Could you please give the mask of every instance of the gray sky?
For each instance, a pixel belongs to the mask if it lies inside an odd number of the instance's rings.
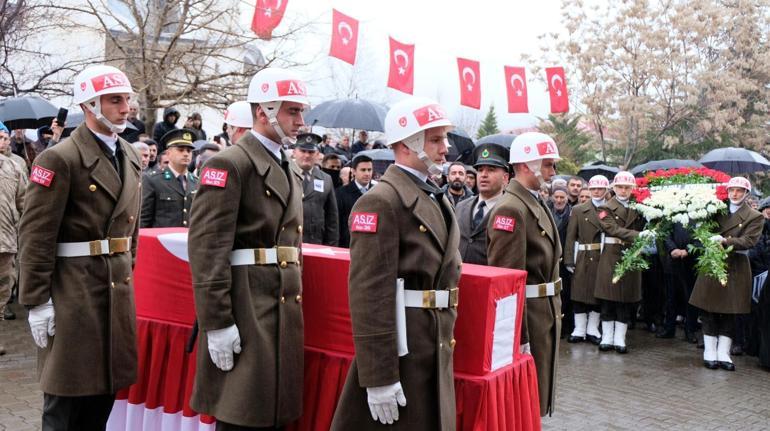
[[[545,86],[520,59],[523,53],[535,55],[539,52],[537,36],[544,33],[561,32],[559,0],[541,0],[537,2],[507,2],[484,0],[473,0],[469,2],[428,0],[397,0],[381,1],[357,0],[289,0],[284,20],[296,19],[298,15],[317,19],[317,34],[302,41],[308,54],[319,54],[316,61],[303,73],[311,83],[309,90],[315,103],[332,98],[334,92],[328,80],[329,70],[335,70],[344,76],[353,67],[341,61],[327,56],[330,41],[332,8],[360,20],[356,74],[368,93],[390,104],[407,96],[395,90],[386,89],[389,53],[388,35],[402,42],[415,44],[415,94],[439,100],[455,119],[476,117],[483,118],[490,104],[494,103],[500,128],[505,129],[530,125],[549,113],[549,101]],[[459,106],[459,82],[456,60],[457,56],[481,61],[482,102],[480,110]],[[503,65],[527,67],[527,74],[530,114],[508,114]],[[244,19],[250,22],[252,9],[245,5]]]

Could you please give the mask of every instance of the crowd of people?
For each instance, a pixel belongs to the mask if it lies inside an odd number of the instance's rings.
[[[730,212],[719,219],[720,235],[712,239],[736,250],[728,262],[730,283],[716,294],[712,282],[696,274],[687,231],[679,225],[651,251],[651,269],[612,280],[612,270],[635,237],[654,235],[629,203],[635,179],[629,172],[583,179],[557,176],[558,148],[551,136],[531,131],[516,137],[511,145],[483,144],[474,147],[471,164],[447,161],[447,134],[453,125],[438,103],[413,96],[393,105],[385,119],[385,139],[371,142],[366,131],[359,132],[357,141],[312,133],[301,117],[308,102],[302,80],[291,71],[267,67],[252,78],[246,100],[228,106],[221,134],[208,139],[196,112],[179,128],[180,111],[170,106],[148,134],[127,77],[113,66],[92,66],[78,75],[73,86],[75,103],[82,107],[86,122],[72,130],[55,122],[34,142],[0,124],[0,226],[0,318],[15,318],[6,304],[18,283],[18,301],[28,307],[32,336],[41,353],[41,384],[44,394],[43,429],[103,429],[117,390],[133,383],[137,372],[132,284],[132,273],[139,228],[188,227],[190,259],[200,345],[191,405],[197,411],[218,417],[217,430],[270,429],[287,425],[302,413],[302,298],[300,256],[302,242],[350,248],[350,308],[356,352],[331,429],[454,429],[455,409],[452,375],[453,329],[458,298],[458,283],[462,262],[526,270],[526,306],[521,329],[521,352],[532,354],[537,368],[540,415],[553,413],[559,340],[594,343],[603,352],[628,353],[627,329],[641,324],[661,338],[674,338],[678,324],[684,326],[684,340],[703,346],[705,367],[735,370],[730,355],[758,353],[762,348],[759,306],[750,302],[752,277],[770,268],[770,200],[752,200],[749,180],[737,176],[729,182]],[[402,347],[394,313],[398,286],[403,286],[408,339]],[[383,171],[363,150],[391,147],[395,161]],[[108,75],[114,86],[94,85]],[[75,428],[59,427],[63,419]],[[255,401],[244,409],[244,399]]]

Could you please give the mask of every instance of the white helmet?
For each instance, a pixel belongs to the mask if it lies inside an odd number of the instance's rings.
[[[428,98],[416,97],[411,97],[392,105],[385,118],[385,132],[388,140],[386,145],[391,146],[398,142],[402,142],[411,150],[417,153],[431,174],[442,174],[442,166],[434,163],[424,151],[425,131],[432,128],[453,126],[442,107],[436,102]],[[444,142],[449,147],[448,142]]]
[[[250,103],[245,101],[238,101],[229,105],[224,114],[224,122],[229,125],[236,127],[251,129],[253,125],[253,121],[251,107]]]
[[[619,171],[615,176],[613,182],[613,186],[620,185],[632,186],[635,187],[636,185],[636,180],[633,174],[627,171]]]
[[[276,117],[283,101],[300,103],[306,106],[310,105],[307,95],[305,83],[301,80],[297,74],[291,71],[279,68],[265,68],[256,73],[250,82],[246,102],[259,104],[267,116],[272,127],[284,143],[294,144],[297,139],[288,137],[279,125]]]
[[[603,175],[596,175],[590,178],[588,187],[589,189],[594,188],[602,188],[607,189],[610,187],[609,180]]]
[[[736,187],[743,188],[748,192],[751,192],[751,184],[749,180],[744,177],[732,177],[727,184],[727,189]]]
[[[535,132],[526,132],[516,137],[511,144],[509,160],[509,164],[522,163],[526,163],[542,186],[543,180],[541,169],[541,160],[547,159],[560,160],[558,149],[556,143],[550,136],[543,133]]]
[[[114,133],[122,133],[126,127],[126,123],[120,124],[114,124],[104,117],[101,111],[100,96],[108,94],[122,94],[124,93],[133,94],[133,90],[127,76],[120,70],[112,66],[102,65],[88,67],[79,73],[75,78],[73,88],[74,103],[83,105],[95,115],[97,119],[104,124]]]

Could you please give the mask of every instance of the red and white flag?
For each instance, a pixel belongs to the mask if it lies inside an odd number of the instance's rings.
[[[352,65],[355,64],[358,34],[358,26],[359,22],[355,19],[343,14],[335,9],[333,9],[332,31],[332,35],[330,51],[330,56],[335,57]]]
[[[257,0],[255,10],[252,21],[251,28],[258,37],[268,40],[272,38],[272,31],[280,24],[285,12],[288,0]]]
[[[390,48],[390,65],[388,82],[387,86],[408,94],[413,94],[414,80],[414,55],[415,45],[404,44],[397,41],[389,36]]]
[[[550,95],[551,113],[565,113],[569,111],[569,107],[568,94],[564,69],[560,67],[545,68],[546,71],[548,87]]]
[[[457,57],[457,60],[460,84],[461,105],[477,109],[480,108],[481,95],[480,72],[480,63],[476,61]]]
[[[520,67],[504,66],[508,104],[508,113],[528,113],[528,107],[527,84],[525,71],[525,67]]]

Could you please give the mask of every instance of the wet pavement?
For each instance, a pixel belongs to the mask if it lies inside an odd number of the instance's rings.
[[[676,339],[657,340],[651,333],[639,329],[628,331],[629,354],[600,353],[595,345],[561,343],[557,395],[557,408],[553,417],[543,419],[544,430],[770,430],[770,373],[758,367],[756,357],[733,357],[737,372],[707,370],[702,365],[702,350],[681,340],[681,332]],[[23,431],[40,429],[42,394],[39,390],[36,375],[36,353],[26,322],[26,313],[15,303],[12,308],[18,315],[17,320],[0,322],[0,343],[6,346],[7,354],[0,357],[0,430]]]

